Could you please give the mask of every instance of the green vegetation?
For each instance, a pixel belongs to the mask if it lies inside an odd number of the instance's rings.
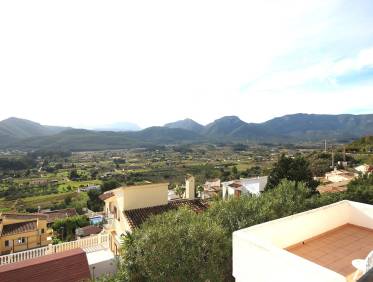
[[[73,217],[68,217],[64,219],[56,220],[58,221],[54,222],[52,226],[53,230],[57,232],[57,238],[62,241],[69,241],[74,240],[75,236],[75,232],[76,228],[84,227],[85,226],[89,225],[89,219],[85,216],[71,216]],[[54,241],[58,242],[60,241],[56,240]]]
[[[319,152],[315,151],[305,156],[306,160],[310,163],[310,168],[313,175],[314,176],[320,177],[325,175],[325,173],[331,171],[332,154],[329,152]],[[349,154],[345,156],[345,159],[348,162],[349,166],[353,166],[357,164],[359,162],[350,155]],[[341,162],[345,160],[344,159],[342,152],[336,152],[334,156],[335,165],[336,164],[341,161]]]
[[[282,180],[278,186],[259,196],[244,196],[240,198],[233,198],[227,201],[214,201],[206,212],[202,214],[197,214],[191,211],[181,209],[152,217],[138,229],[124,238],[123,251],[123,262],[118,273],[115,277],[101,279],[104,281],[207,281],[233,281],[229,267],[231,263],[231,233],[237,230],[336,202],[345,199],[373,203],[373,175],[357,179],[350,184],[346,192],[323,194],[312,194],[309,188],[301,182]]]
[[[313,179],[313,175],[310,166],[309,162],[302,156],[298,155],[293,158],[281,155],[279,159],[275,164],[268,177],[268,181],[266,189],[272,189],[278,186],[282,179],[286,179],[288,180],[295,181],[295,183],[304,182],[306,186],[310,189],[312,193],[316,193],[316,188],[319,183]]]
[[[129,281],[226,281],[225,273],[229,272],[229,264],[227,264],[230,254],[230,245],[225,235],[223,228],[205,216],[200,216],[192,211],[185,209],[182,209],[152,218],[143,225],[143,228],[136,230],[124,240],[124,247],[127,251],[124,254],[124,266],[127,270]]]
[[[373,136],[365,136],[353,142],[349,145],[347,147],[348,150],[350,151],[362,153],[369,153],[373,152]]]
[[[234,116],[227,116],[216,120],[205,126],[200,125],[194,121],[188,120],[176,122],[163,127],[151,127],[135,132],[105,132],[44,126],[30,121],[12,118],[4,121],[0,121],[0,148],[7,149],[34,150],[66,150],[77,151],[125,149],[140,147],[151,147],[172,144],[202,144],[206,142],[217,144],[221,142],[234,143],[249,142],[256,145],[260,142],[276,144],[283,143],[319,142],[325,138],[334,141],[346,142],[372,132],[371,115],[317,115],[295,114],[272,119],[263,123],[247,123]]]

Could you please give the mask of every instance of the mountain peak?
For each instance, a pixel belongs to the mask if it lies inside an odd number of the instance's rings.
[[[178,128],[193,131],[198,133],[202,131],[204,127],[200,124],[189,118],[188,118],[174,122],[165,124],[164,127],[173,128]]]
[[[39,136],[44,136],[54,134],[61,131],[66,129],[62,127],[44,126],[38,123],[25,119],[14,117],[10,117],[0,122],[0,134],[9,136],[13,138],[25,138]]]
[[[225,116],[221,118],[220,118],[209,124],[205,126],[205,134],[209,134],[215,136],[219,136],[226,135],[233,131],[242,126],[247,125],[247,124],[238,117],[236,116]]]

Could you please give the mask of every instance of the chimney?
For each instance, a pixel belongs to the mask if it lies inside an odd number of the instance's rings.
[[[195,199],[195,179],[192,175],[188,175],[186,176],[185,185],[185,198],[188,199],[192,200]]]

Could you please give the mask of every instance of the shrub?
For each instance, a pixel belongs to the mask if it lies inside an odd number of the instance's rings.
[[[150,218],[141,228],[134,231],[132,235],[126,237],[124,241],[124,253],[123,266],[126,271],[128,280],[133,281],[225,281],[227,280],[226,274],[230,275],[229,266],[228,262],[231,255],[230,246],[230,241],[225,234],[224,229],[203,214],[198,214],[185,208],[169,212]]]

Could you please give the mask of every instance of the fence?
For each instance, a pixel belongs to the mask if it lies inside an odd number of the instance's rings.
[[[7,255],[0,256],[0,265],[18,262],[47,255],[61,252],[70,250],[72,249],[81,248],[88,252],[97,250],[97,247],[102,248],[109,249],[109,234],[97,234],[99,235],[92,236],[74,241],[67,242],[54,245],[51,244],[47,246],[15,253]]]

